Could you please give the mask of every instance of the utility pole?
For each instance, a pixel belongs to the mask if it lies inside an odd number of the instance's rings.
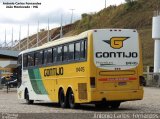
[[[12,39],[11,43],[12,43],[11,47],[13,47],[14,43],[13,45],[13,26],[12,29],[12,37],[11,41]]]
[[[39,21],[38,21],[37,34],[37,46],[38,48],[39,36]]]
[[[19,35],[19,49],[20,51],[20,47],[21,35],[21,26],[20,24]]]
[[[5,49],[7,45],[6,38],[6,28],[5,31],[5,40],[4,45],[5,43]]]
[[[28,48],[29,44],[29,23],[28,25],[28,32],[27,36],[28,34],[27,39],[27,50],[29,47]]]
[[[106,0],[105,1],[105,9],[106,7]]]
[[[61,27],[60,34],[60,38],[64,37],[63,36],[63,29],[62,22],[63,18],[62,20],[62,14],[61,17]]]
[[[70,9],[71,11],[71,23],[72,25],[73,15],[73,11],[76,9]]]
[[[51,41],[50,40],[50,36],[49,25],[49,17],[48,19],[48,29],[47,42]]]

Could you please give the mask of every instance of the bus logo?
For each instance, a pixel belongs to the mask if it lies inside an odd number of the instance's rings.
[[[123,41],[127,40],[129,37],[113,37],[109,40],[104,40],[104,42],[108,43],[111,47],[115,49],[119,49],[123,47]]]

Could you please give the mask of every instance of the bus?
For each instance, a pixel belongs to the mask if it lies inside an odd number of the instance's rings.
[[[18,57],[19,70],[18,77],[18,99],[25,99],[28,104],[31,104],[35,101],[47,101],[52,102],[59,103],[62,108],[68,107],[71,108],[75,108],[78,104],[87,103],[95,104],[95,106],[100,107],[118,108],[122,102],[128,101],[139,100],[143,99],[143,88],[142,84],[144,79],[143,76],[143,70],[142,55],[141,42],[139,38],[137,30],[133,29],[92,29],[75,36],[61,38],[44,44],[41,46],[25,50],[20,53]]]

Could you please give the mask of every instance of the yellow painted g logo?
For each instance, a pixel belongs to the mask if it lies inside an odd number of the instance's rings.
[[[111,47],[115,49],[119,49],[123,47],[123,41],[128,39],[130,37],[113,37],[109,40],[105,40],[103,41],[109,44],[110,44]]]

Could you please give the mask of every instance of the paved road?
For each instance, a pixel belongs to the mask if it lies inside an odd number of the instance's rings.
[[[0,114],[1,112],[0,118],[3,117],[3,118],[6,116],[13,116],[17,119],[16,114],[18,114],[18,117],[29,118],[33,117],[34,114],[35,116],[39,115],[39,117],[44,118],[43,116],[47,114],[48,117],[46,119],[50,117],[54,114],[56,118],[68,117],[65,115],[67,114],[71,115],[68,118],[71,119],[71,116],[83,118],[87,117],[93,118],[97,117],[98,118],[106,118],[106,115],[94,115],[97,114],[103,113],[106,114],[111,114],[110,117],[110,118],[114,117],[114,114],[125,114],[120,116],[131,118],[127,116],[129,115],[127,114],[137,114],[141,113],[146,114],[152,114],[146,116],[151,116],[156,118],[160,118],[160,93],[160,88],[152,88],[146,87],[148,88],[144,88],[144,98],[143,100],[135,101],[130,101],[122,103],[119,109],[115,110],[101,109],[96,109],[93,104],[86,105],[82,105],[77,109],[63,109],[61,108],[56,104],[44,102],[36,102],[35,104],[31,105],[27,105],[24,100],[19,100],[17,99],[17,95],[15,90],[11,89],[11,90],[7,95],[6,91],[0,91]],[[29,116],[29,115],[32,117],[26,117]],[[88,114],[87,116],[84,114]],[[158,113],[159,113],[159,114],[155,114]],[[7,115],[10,114],[12,115]]]

